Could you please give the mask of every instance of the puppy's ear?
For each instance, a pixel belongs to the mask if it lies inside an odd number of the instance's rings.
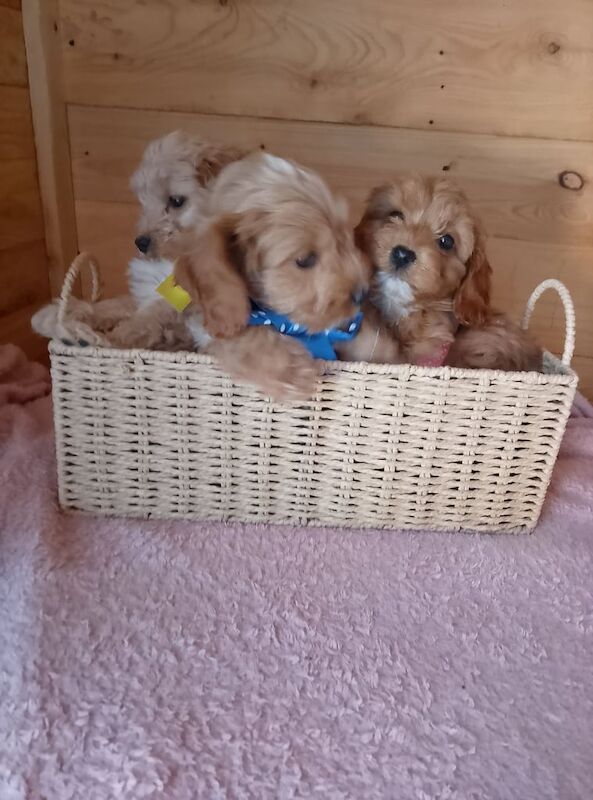
[[[370,241],[372,224],[372,220],[365,214],[357,225],[354,230],[354,240],[356,245],[363,253],[367,253],[370,245]]]
[[[454,305],[455,314],[461,324],[472,327],[478,327],[484,324],[490,316],[491,267],[487,259],[485,248],[485,240],[482,231],[477,229],[474,249],[466,264],[466,274],[455,296]]]
[[[196,162],[196,174],[200,185],[205,186],[217,176],[225,166],[242,158],[244,154],[240,151],[234,148],[221,146],[212,146],[201,152]]]
[[[236,335],[246,326],[250,310],[250,303],[246,282],[237,270],[229,244],[229,221],[221,220],[211,225],[200,236],[193,249],[185,253],[175,262],[175,279],[190,295],[193,302],[202,309],[205,329],[216,338],[228,338]]]
[[[386,185],[377,187],[371,192],[368,198],[363,216],[354,231],[355,242],[358,248],[365,253],[369,252],[372,246],[373,234],[382,223],[389,218],[389,215],[392,210],[392,204],[389,194],[389,186]]]
[[[269,217],[268,212],[251,210],[234,216],[232,223],[232,234],[230,238],[231,248],[234,258],[234,262],[238,267],[247,280],[257,281],[257,276],[261,271],[262,266],[261,249],[259,242],[263,234],[271,229],[267,224]]]

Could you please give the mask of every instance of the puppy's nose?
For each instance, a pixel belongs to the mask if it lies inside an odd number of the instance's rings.
[[[367,289],[364,287],[360,287],[354,291],[351,296],[352,302],[355,306],[359,306],[363,303],[367,296]]]
[[[145,254],[147,253],[151,243],[151,237],[147,235],[141,235],[135,238],[135,244],[139,251]]]
[[[390,255],[391,262],[395,269],[401,269],[406,267],[416,260],[416,256],[415,252],[403,246],[400,245],[393,248]]]

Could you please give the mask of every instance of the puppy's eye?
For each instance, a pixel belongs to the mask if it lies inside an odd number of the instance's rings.
[[[398,209],[394,209],[389,213],[389,217],[393,219],[398,219],[402,221],[404,221],[404,217],[403,213],[399,210]]]
[[[169,197],[168,202],[171,207],[177,209],[181,208],[186,202],[186,197],[178,195],[174,195]]]
[[[306,269],[314,267],[318,260],[318,256],[316,252],[312,251],[305,256],[298,258],[294,261],[299,268]]]
[[[453,237],[449,234],[445,234],[438,239],[438,244],[441,249],[447,251],[451,250],[455,246],[455,242]]]

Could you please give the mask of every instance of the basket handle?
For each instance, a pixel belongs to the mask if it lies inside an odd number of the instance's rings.
[[[572,298],[568,290],[564,284],[555,279],[547,279],[538,285],[532,293],[528,300],[522,322],[522,329],[527,330],[531,316],[537,301],[546,290],[553,289],[557,291],[563,304],[565,317],[565,323],[566,327],[564,349],[561,359],[562,363],[566,366],[570,366],[575,347],[575,312]]]
[[[73,285],[79,274],[82,267],[86,265],[90,270],[92,282],[91,297],[91,302],[96,303],[100,297],[100,288],[98,262],[89,253],[83,252],[76,256],[66,274],[58,303],[58,323],[62,326],[64,323],[68,304],[72,293]]]

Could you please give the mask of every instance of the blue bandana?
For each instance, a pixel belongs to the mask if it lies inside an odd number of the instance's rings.
[[[305,347],[314,358],[326,360],[336,360],[337,356],[334,347],[334,343],[353,340],[359,331],[363,316],[361,311],[345,324],[344,328],[330,328],[320,332],[309,333],[306,327],[292,321],[287,317],[269,309],[260,307],[252,301],[252,308],[248,324],[250,326],[271,326],[282,334],[294,337]]]

